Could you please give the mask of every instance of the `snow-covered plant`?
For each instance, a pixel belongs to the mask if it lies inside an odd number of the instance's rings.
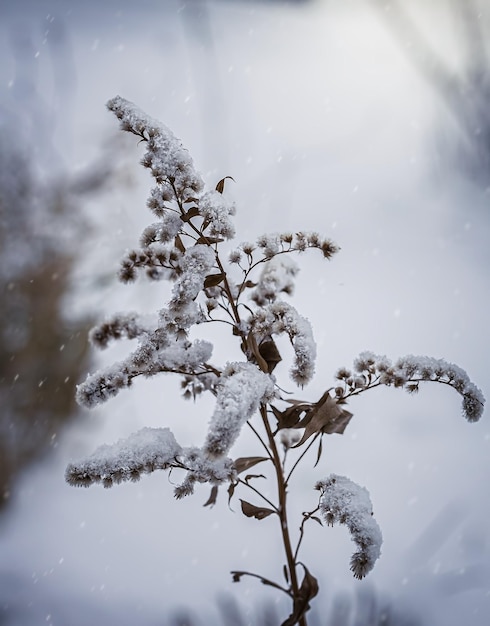
[[[312,511],[303,514],[298,535],[293,542],[288,517],[288,499],[293,473],[315,443],[320,460],[323,436],[335,433],[342,434],[353,416],[345,407],[349,398],[384,384],[415,393],[423,381],[447,384],[461,394],[463,414],[470,423],[478,420],[483,412],[484,397],[462,369],[441,359],[407,356],[395,362],[368,352],[361,354],[350,371],[344,367],[337,372],[337,382],[314,402],[291,399],[277,382],[274,371],[281,358],[275,339],[282,334],[289,338],[294,354],[289,376],[302,389],[314,376],[316,349],[310,324],[283,296],[292,294],[298,268],[290,255],[312,248],[319,250],[327,260],[339,251],[335,243],[315,233],[299,232],[259,236],[255,243],[244,243],[230,250],[229,240],[235,237],[234,206],[224,194],[225,178],[219,181],[215,189],[206,191],[189,155],[169,129],[119,96],[106,105],[120,121],[121,127],[137,136],[147,149],[141,161],[156,180],[147,204],[157,220],[142,232],[140,247],[127,253],[121,264],[120,279],[127,284],[143,271],[152,281],[170,280],[174,285],[168,305],[158,311],[153,324],[134,313],[115,315],[92,330],[91,343],[103,349],[113,340],[123,338],[137,340],[137,347],[124,360],[94,374],[77,388],[78,403],[91,408],[118,394],[139,376],[150,377],[165,371],[180,376],[184,397],[194,398],[206,391],[215,396],[216,402],[205,440],[195,447],[181,447],[168,427],[144,429],[124,440],[98,448],[89,458],[69,464],[65,480],[78,487],[101,482],[106,487],[161,469],[180,469],[186,473],[174,493],[178,499],[193,493],[198,482],[211,484],[211,494],[206,504],[215,503],[219,487],[226,487],[230,501],[238,489],[250,493],[254,503],[241,498],[242,514],[259,520],[276,515],[285,552],[284,584],[251,572],[232,571],[234,582],[249,574],[287,594],[292,602],[292,611],[282,626],[305,625],[310,601],[318,592],[318,581],[298,558],[307,522],[343,523],[349,530],[357,548],[351,560],[352,575],[361,580],[373,567],[380,554],[382,535],[373,515],[369,492],[345,477],[333,474],[315,483],[319,494]],[[216,323],[236,338],[244,357],[240,362],[211,363],[212,345],[207,341],[191,338],[191,327]],[[273,502],[257,487],[256,476],[243,473],[259,463],[269,464],[276,482],[277,498]],[[244,427],[251,429],[257,441],[258,450],[245,457],[233,458],[232,448]]]

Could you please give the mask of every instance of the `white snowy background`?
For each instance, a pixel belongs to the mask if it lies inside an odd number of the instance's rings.
[[[336,367],[349,364],[364,349],[394,358],[407,354],[426,354],[460,364],[489,398],[490,191],[449,165],[437,145],[441,135],[449,142],[456,132],[446,105],[410,62],[410,41],[397,38],[380,10],[366,0],[291,2],[106,1],[102,2],[3,0],[0,6],[0,111],[43,159],[44,172],[75,172],[97,160],[119,131],[104,102],[119,93],[170,127],[183,141],[210,186],[227,174],[236,180],[227,187],[237,202],[238,240],[252,240],[263,232],[308,229],[330,236],[343,248],[329,263],[315,250],[298,257],[301,269],[293,304],[311,321],[318,345],[317,373],[312,384],[294,396],[316,401],[331,384]],[[174,501],[172,481],[163,472],[111,489],[74,489],[64,483],[65,464],[146,426],[171,426],[181,445],[201,444],[212,409],[212,397],[184,403],[175,377],[140,381],[96,412],[83,411],[49,458],[24,473],[7,511],[0,520],[0,623],[9,626],[162,624],[178,607],[187,607],[212,621],[218,593],[232,592],[250,617],[261,602],[276,601],[275,592],[250,579],[233,586],[229,570],[244,569],[279,578],[282,556],[274,518],[257,521],[228,510],[224,492],[213,509],[204,508],[208,487],[181,501]],[[297,513],[315,507],[314,483],[334,471],[368,487],[384,538],[382,556],[365,582],[353,581],[348,564],[353,548],[345,528],[309,528],[302,558],[318,578],[323,595],[315,600],[317,623],[324,623],[334,593],[372,587],[398,604],[418,608],[429,625],[487,625],[490,614],[490,490],[490,429],[487,415],[477,424],[467,424],[460,412],[460,397],[449,388],[428,384],[414,398],[393,389],[373,390],[349,403],[354,416],[344,436],[329,436],[319,467],[307,460],[290,489]],[[137,161],[143,152],[130,140],[106,153],[124,165],[109,189],[81,206],[92,233],[77,243],[82,257],[67,310],[72,314],[89,311],[97,317],[121,310],[153,310],[164,304],[170,291],[162,284],[119,285],[115,279],[119,258],[153,219],[144,203],[152,183]],[[461,66],[461,42],[447,2],[421,3],[406,2],[446,62]],[[12,49],[21,43],[36,92],[22,92]],[[240,358],[231,336],[214,343],[216,363]],[[94,357],[94,367],[117,360],[128,348],[124,344]],[[235,456],[250,454],[246,434],[232,451]],[[488,26],[490,15],[483,10],[480,20]],[[64,80],[55,81],[57,63]]]

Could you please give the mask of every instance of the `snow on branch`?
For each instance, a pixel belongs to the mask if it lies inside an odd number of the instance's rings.
[[[261,340],[276,334],[286,333],[289,337],[295,353],[295,360],[290,372],[292,380],[299,386],[303,386],[309,382],[313,376],[315,370],[316,346],[311,326],[308,320],[300,315],[292,305],[281,301],[277,301],[258,310],[251,320],[251,327],[258,335]]]
[[[192,159],[181,143],[165,125],[147,115],[134,104],[123,98],[117,96],[107,102],[107,108],[114,113],[119,120],[122,129],[141,137],[146,141],[147,151],[142,160],[142,164],[150,169],[157,183],[166,187],[163,196],[157,192],[157,196],[160,202],[173,197],[173,190],[177,190],[180,195],[194,195],[203,189],[204,183],[194,167]]]
[[[138,348],[124,360],[116,363],[87,377],[85,381],[77,386],[76,399],[79,404],[88,408],[92,408],[114,397],[124,388],[130,387],[134,378],[141,375],[150,377],[162,372],[172,372],[186,374],[197,374],[208,371],[206,362],[210,359],[213,347],[211,343],[203,340],[190,341],[184,337],[176,337],[160,328],[150,333],[145,335]]]
[[[209,483],[216,486],[224,482],[234,481],[237,475],[232,459],[224,456],[217,458],[211,458],[205,449],[194,447],[184,449],[180,460],[181,466],[189,470],[183,482],[175,488],[174,493],[175,497],[179,499],[192,494],[196,483]]]
[[[235,205],[226,198],[218,190],[207,191],[200,199],[199,204],[199,211],[204,219],[204,223],[209,227],[209,234],[212,237],[222,237],[226,239],[232,239],[235,235],[235,227],[229,217],[235,215],[236,211]]]
[[[445,384],[452,387],[463,397],[462,410],[464,417],[470,422],[475,422],[479,420],[483,412],[485,399],[481,391],[470,379],[467,373],[460,367],[443,359],[438,359],[430,357],[409,355],[399,359],[394,363],[385,356],[380,356],[367,351],[360,354],[354,362],[354,373],[342,367],[337,373],[337,379],[343,381],[343,385],[336,388],[336,397],[343,398],[357,394],[367,389],[381,385],[392,386],[404,389],[410,393],[414,393],[418,391],[420,383],[430,381]]]
[[[210,421],[209,428],[204,447],[206,453],[212,458],[219,458],[227,454],[229,450],[239,435],[242,427],[258,408],[260,403],[265,399],[272,397],[274,392],[274,384],[270,376],[262,372],[253,364],[246,362],[229,364],[225,369],[220,379],[218,387],[216,406]]]
[[[101,483],[106,487],[126,481],[138,481],[143,473],[150,473],[159,469],[166,469],[173,464],[182,451],[173,434],[168,428],[144,428],[112,445],[102,445],[91,455],[85,459],[76,463],[70,463],[66,470],[65,478],[70,485],[87,487],[96,483]]]
[[[315,488],[321,491],[319,506],[324,519],[331,527],[335,523],[347,525],[353,540],[360,549],[351,556],[351,570],[355,578],[361,579],[367,575],[372,569],[381,552],[382,536],[379,526],[373,517],[371,500],[367,489],[356,484],[347,477],[331,474],[327,479],[318,482]]]

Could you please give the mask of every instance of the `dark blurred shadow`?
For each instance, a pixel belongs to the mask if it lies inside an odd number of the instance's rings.
[[[81,215],[80,204],[88,194],[98,193],[111,179],[116,160],[106,158],[74,176],[64,164],[53,140],[59,108],[69,119],[70,107],[69,102],[75,95],[75,69],[67,32],[59,21],[53,32],[51,66],[55,90],[54,100],[49,107],[40,95],[38,69],[34,64],[35,34],[18,24],[12,32],[11,52],[15,76],[12,88],[0,93],[0,508],[4,507],[11,497],[18,473],[56,447],[61,430],[76,413],[74,399],[75,383],[88,368],[87,333],[90,325],[88,319],[69,319],[65,314],[65,305],[73,288],[71,275],[79,259],[81,239],[88,235],[88,227]]]
[[[452,124],[441,122],[435,129],[435,142],[438,147],[438,158],[441,165],[461,173],[476,184],[485,188],[490,187],[490,52],[488,44],[490,33],[489,22],[484,23],[485,14],[479,10],[479,3],[475,0],[447,0],[438,4],[437,9],[456,26],[459,36],[453,42],[461,61],[461,68],[453,67],[444,55],[438,51],[422,32],[408,12],[405,5],[397,0],[390,2],[388,11],[385,1],[371,0],[372,4],[388,26],[411,63],[432,88],[452,119]],[[432,24],[432,29],[437,28],[438,24]]]

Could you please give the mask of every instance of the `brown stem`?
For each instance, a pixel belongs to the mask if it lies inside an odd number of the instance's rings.
[[[281,528],[282,539],[285,552],[291,588],[291,592],[293,599],[298,597],[299,588],[295,562],[289,532],[287,514],[287,490],[285,482],[283,470],[276,444],[268,419],[267,410],[265,405],[261,405],[260,412],[267,433],[270,449],[272,453],[274,467],[276,474],[276,479],[278,491],[278,502],[279,500],[278,512]],[[306,616],[302,615],[298,622],[300,626],[307,626]]]

